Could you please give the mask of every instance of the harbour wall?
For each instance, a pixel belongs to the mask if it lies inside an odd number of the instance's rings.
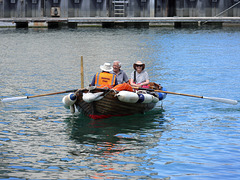
[[[182,17],[212,17],[216,16],[223,11],[227,9],[235,4],[238,4],[234,7],[233,7],[220,16],[227,17],[236,17],[240,16],[240,5],[239,0],[120,0],[51,0],[0,0],[0,18],[19,17],[64,17],[62,18],[71,17],[175,17],[173,16]]]
[[[48,24],[58,23],[63,19],[67,20],[73,18],[79,18],[79,20],[74,23],[82,23],[81,18],[121,18],[167,18],[171,17],[175,18],[188,17],[192,18],[205,17],[240,17],[240,0],[0,0],[0,22],[9,22],[11,21],[20,25],[26,26],[26,23],[33,22],[36,24],[42,24],[43,21]],[[50,22],[49,19],[56,19]]]

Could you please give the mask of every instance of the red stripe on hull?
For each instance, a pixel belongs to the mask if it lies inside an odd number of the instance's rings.
[[[92,114],[88,115],[90,118],[95,119],[103,119],[113,117],[126,116],[131,115],[132,114],[127,114],[113,115],[93,115]]]

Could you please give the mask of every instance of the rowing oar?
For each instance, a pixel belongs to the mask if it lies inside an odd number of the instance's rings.
[[[74,89],[76,90],[70,90],[58,92],[45,94],[30,96],[17,97],[5,98],[1,100],[1,101],[5,103],[8,102],[19,101],[17,100],[28,99],[38,97],[47,96],[59,94],[74,92],[75,92],[79,89]]]
[[[218,102],[220,102],[234,105],[238,104],[238,101],[236,100],[222,98],[212,97],[201,96],[188,94],[179,93],[167,91],[157,90],[155,90],[153,91],[158,92],[170,94],[179,95],[193,97],[205,99],[212,100]],[[143,88],[133,87],[134,89],[138,89],[150,90],[152,89],[147,89]]]

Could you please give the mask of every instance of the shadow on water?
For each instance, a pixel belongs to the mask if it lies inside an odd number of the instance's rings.
[[[94,120],[82,115],[77,115],[66,118],[65,121],[67,124],[67,132],[69,133],[70,139],[75,141],[79,145],[88,146],[89,153],[97,154],[101,154],[107,151],[109,153],[111,152],[130,150],[125,148],[124,149],[120,148],[119,150],[119,145],[128,144],[129,149],[135,149],[135,146],[141,145],[142,146],[147,146],[149,142],[149,138],[159,140],[159,138],[166,127],[164,125],[165,120],[162,108],[155,108],[155,109],[145,114],[138,114],[129,116],[119,117],[115,117],[106,119]],[[79,155],[83,152],[71,152],[75,155]],[[86,153],[86,149],[84,149],[84,153]],[[89,148],[90,145],[93,148]]]

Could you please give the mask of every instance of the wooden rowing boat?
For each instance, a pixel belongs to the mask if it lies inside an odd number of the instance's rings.
[[[103,94],[104,97],[100,100],[91,102],[89,103],[84,101],[82,93],[88,93],[84,91],[79,91],[77,95],[77,100],[75,104],[78,111],[82,112],[87,116],[88,116],[93,119],[99,119],[106,118],[114,116],[124,116],[139,113],[143,113],[152,109],[155,107],[156,103],[144,103],[146,104],[140,103],[131,103],[121,102],[116,95],[118,93],[111,90],[105,90]],[[102,91],[101,90],[97,89],[96,89],[91,93]]]
[[[142,114],[154,108],[159,100],[163,100],[167,95],[163,93],[160,94],[153,91],[155,87],[151,89],[135,89],[134,92],[124,91],[117,91],[113,89],[105,88],[95,88],[91,87],[84,89],[80,89],[75,93],[76,97],[73,104],[79,112],[81,112],[85,115],[93,119],[99,119],[108,118],[114,116],[124,116],[141,113]],[[124,98],[121,100],[123,93]]]

